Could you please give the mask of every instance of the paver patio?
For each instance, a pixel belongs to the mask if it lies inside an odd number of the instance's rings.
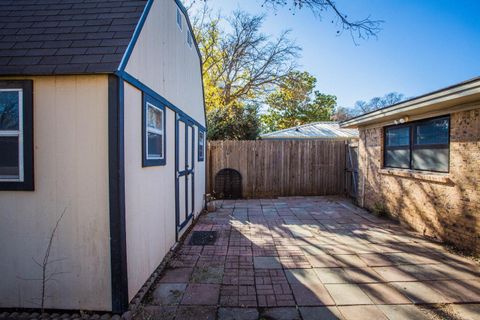
[[[189,235],[146,300],[144,311],[152,310],[151,317],[155,319],[172,319],[172,310],[176,310],[174,320],[192,319],[289,319],[431,319],[431,314],[418,307],[424,304],[452,304],[454,319],[469,319],[473,313],[480,320],[480,290],[479,265],[469,259],[450,253],[438,244],[427,240],[390,220],[378,218],[352,205],[348,200],[338,197],[293,197],[280,199],[219,201],[219,210],[200,217],[192,231],[216,231],[217,239],[213,245],[203,246],[189,245]],[[169,312],[162,318],[161,311]],[[464,307],[459,303],[470,303]]]

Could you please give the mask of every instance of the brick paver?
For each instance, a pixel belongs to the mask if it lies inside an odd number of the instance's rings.
[[[262,317],[272,319],[412,319],[431,319],[426,309],[415,304],[453,304],[451,309],[469,316],[480,312],[480,267],[473,261],[456,255],[391,221],[378,218],[351,205],[347,200],[337,197],[295,197],[275,199],[219,201],[218,211],[201,216],[193,228],[194,231],[217,231],[217,238],[214,244],[206,246],[189,245],[189,235],[177,251],[146,300],[144,310],[150,312],[154,319],[170,319],[176,314],[175,319],[256,319]]]

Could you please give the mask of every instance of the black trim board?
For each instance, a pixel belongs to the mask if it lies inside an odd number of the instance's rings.
[[[109,144],[108,148],[109,160],[109,197],[110,219],[110,244],[111,266],[111,277],[112,311],[116,313],[122,313],[127,310],[129,301],[128,296],[127,252],[126,247],[125,195],[124,132],[124,82],[116,76],[109,74],[108,83],[108,138]]]
[[[127,72],[117,72],[115,73],[118,77],[149,96],[155,99],[182,117],[186,118],[188,120],[198,127],[205,131],[207,130],[203,125],[191,117],[178,107],[159,94],[153,89],[149,87],[138,79],[134,77]]]
[[[2,80],[0,83],[0,88],[5,89],[23,89],[23,119],[19,120],[23,122],[23,155],[24,177],[24,181],[20,182],[13,181],[11,182],[8,181],[0,182],[0,191],[34,191],[34,122],[33,99],[33,80]]]

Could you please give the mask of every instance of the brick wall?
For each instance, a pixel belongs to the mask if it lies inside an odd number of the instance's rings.
[[[383,131],[382,127],[372,128],[360,128],[359,155],[359,181],[358,204],[372,210],[377,205],[381,204],[385,205],[391,215],[425,235],[435,237],[441,240],[452,243],[460,248],[480,253],[480,104],[478,109],[451,114],[450,170],[449,174],[421,174],[417,172],[405,170],[388,170],[382,169],[383,158]]]

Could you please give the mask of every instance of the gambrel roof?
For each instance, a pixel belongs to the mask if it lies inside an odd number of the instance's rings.
[[[115,72],[118,68],[130,42],[147,3],[147,0],[0,0],[0,75],[43,75],[66,74],[102,73]]]

